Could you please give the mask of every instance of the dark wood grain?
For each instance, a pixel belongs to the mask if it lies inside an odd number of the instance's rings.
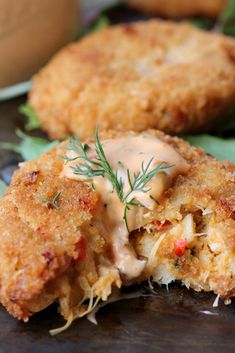
[[[17,321],[8,314],[4,308],[0,307],[0,353],[40,353],[44,352],[51,353],[105,353],[154,353],[180,353],[184,352],[191,353],[235,353],[235,303],[229,306],[220,304],[219,308],[213,309],[212,304],[215,298],[212,294],[193,292],[176,285],[170,287],[168,292],[165,287],[156,287],[157,295],[121,301],[104,307],[97,316],[100,325],[96,326],[84,319],[78,320],[65,332],[52,338],[47,331],[51,329],[62,325],[63,321],[57,313],[56,304],[31,318],[29,322],[25,324]],[[15,127],[22,127],[23,118],[18,112],[18,105],[25,101],[24,97],[0,104],[0,140],[17,141],[14,133]],[[13,154],[0,151],[0,174],[9,167],[15,168],[17,159]],[[205,315],[201,311],[210,310],[215,315]]]

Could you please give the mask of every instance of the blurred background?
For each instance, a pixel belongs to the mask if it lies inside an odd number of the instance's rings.
[[[103,16],[103,23],[110,23],[127,22],[144,18],[150,18],[145,14],[137,11],[128,7],[129,2],[131,5],[133,1],[106,0],[0,0],[0,101],[2,101],[27,92],[30,88],[30,79],[52,56],[56,52],[68,43],[79,38],[80,36],[89,32],[97,18]],[[225,33],[235,35],[235,0],[214,0],[217,2],[225,3],[228,5],[219,18],[215,19],[207,18],[194,18],[187,19],[200,28],[211,29]],[[173,1],[166,0],[166,7],[172,6]],[[141,0],[134,1],[134,3],[142,4]]]
[[[8,98],[25,92],[29,89],[30,85],[28,81],[35,72],[46,63],[53,54],[70,41],[77,39],[81,29],[94,19],[97,14],[103,7],[116,3],[117,1],[111,0],[74,0],[0,0],[0,99]]]

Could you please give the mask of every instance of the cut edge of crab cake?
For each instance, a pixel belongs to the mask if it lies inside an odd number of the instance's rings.
[[[64,327],[51,333],[57,333],[69,326],[74,319],[81,317],[92,311],[100,299],[105,300],[112,294],[113,289],[151,278],[158,283],[166,284],[176,280],[196,290],[212,291],[227,302],[235,295],[235,196],[234,192],[235,178],[235,167],[232,163],[219,161],[180,139],[168,136],[158,131],[151,130],[140,134],[132,132],[122,133],[112,132],[99,134],[84,143],[76,139],[42,155],[39,159],[25,163],[14,175],[12,183],[0,201],[0,300],[12,315],[25,321],[34,313],[40,311],[55,301],[59,302],[60,312],[68,322]]]
[[[158,20],[151,21],[117,25],[89,35],[62,50],[34,77],[32,89],[29,95],[29,102],[37,113],[43,129],[53,138],[63,138],[75,133],[81,138],[87,138],[93,134],[97,125],[102,129],[112,129],[121,131],[134,130],[139,132],[153,127],[174,135],[185,133],[205,132],[217,128],[235,112],[235,40],[221,35],[201,31],[190,25]]]
[[[139,0],[126,0],[126,3],[132,7],[138,10],[148,14],[152,14],[170,18],[179,18],[190,17],[203,16],[213,18],[217,18],[224,9],[228,1],[224,0],[200,0],[196,2],[191,2],[187,0],[166,0],[168,1],[160,0],[149,0],[145,1]]]

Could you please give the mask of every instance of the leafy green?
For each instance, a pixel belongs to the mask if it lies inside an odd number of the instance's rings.
[[[101,15],[97,20],[96,22],[91,29],[91,32],[96,32],[101,30],[109,26],[110,24],[110,22],[107,16],[103,15]]]
[[[184,140],[185,139],[191,144],[195,146],[203,148],[206,152],[216,157],[221,160],[229,160],[235,163],[235,138],[226,139],[204,134],[206,135],[188,136],[184,136]]]
[[[22,131],[18,129],[16,130],[16,134],[21,140],[22,141],[18,143],[0,142],[0,148],[14,152],[20,154],[24,161],[25,160],[31,160],[36,158],[41,154],[44,152],[48,151],[55,147],[59,142],[60,141],[56,141],[50,142],[47,140],[42,138],[29,136],[22,132]]]
[[[229,0],[228,3],[227,7],[225,9],[222,13],[219,19],[219,24],[224,34],[228,35],[235,36],[235,0]]]
[[[208,29],[208,30],[212,28],[213,26],[213,21],[209,19],[205,18],[193,18],[195,19],[190,19],[189,22],[194,25],[194,26],[199,28],[202,29]]]
[[[20,105],[19,109],[20,113],[21,113],[26,116],[27,120],[27,121],[24,127],[26,131],[30,131],[32,130],[39,129],[41,126],[40,122],[36,113],[32,106],[28,104],[22,104],[24,105]]]
[[[228,3],[224,10],[220,15],[218,20],[215,24],[212,19],[200,17],[192,19],[189,19],[189,22],[193,24],[195,26],[201,29],[205,29],[209,30],[213,29],[214,24],[216,29],[227,35],[235,36],[235,0],[228,0]]]
[[[2,197],[7,187],[7,186],[1,179],[0,181],[0,199]]]
[[[97,32],[109,26],[110,24],[110,22],[107,16],[103,14],[101,14],[97,19],[93,25],[88,27],[82,28],[78,36],[78,39],[84,36],[89,34],[90,33]]]

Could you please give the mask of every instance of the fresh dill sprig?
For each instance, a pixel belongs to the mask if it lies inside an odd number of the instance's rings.
[[[127,177],[130,189],[126,194],[123,199],[122,202],[125,204],[124,213],[123,219],[128,232],[130,231],[128,226],[127,217],[127,212],[130,208],[130,206],[137,206],[144,207],[144,205],[134,198],[129,199],[132,193],[136,191],[140,191],[144,193],[150,192],[151,188],[147,188],[145,187],[150,180],[157,174],[161,171],[165,169],[167,169],[173,166],[174,165],[165,165],[164,163],[160,163],[154,168],[150,170],[150,168],[154,158],[151,158],[145,167],[143,162],[142,161],[141,167],[141,171],[138,173],[134,173],[134,179],[132,183],[131,178],[130,171],[131,170],[127,169]],[[150,198],[156,202],[159,205],[159,201],[155,199],[151,194]]]
[[[38,197],[39,200],[47,204],[52,206],[53,207],[57,210],[59,210],[60,207],[56,204],[56,202],[61,194],[61,192],[58,192],[54,197],[52,200],[48,200],[43,197],[39,196],[41,197]]]
[[[98,134],[98,130],[96,130],[95,135],[95,150],[96,154],[95,159],[90,158],[87,153],[90,148],[87,144],[82,144],[78,137],[74,139],[69,139],[69,147],[63,147],[64,150],[72,151],[75,152],[76,156],[71,158],[67,156],[62,156],[66,163],[81,159],[85,161],[77,165],[71,167],[75,175],[80,175],[86,177],[87,179],[92,178],[96,176],[103,176],[107,175],[111,182],[114,190],[117,194],[121,202],[123,202],[123,183],[121,179],[117,175],[117,171],[114,173],[112,169],[106,158],[103,148],[100,142]]]
[[[130,195],[133,191],[140,191],[145,193],[149,192],[152,188],[146,189],[145,187],[148,182],[157,174],[161,171],[165,169],[167,169],[173,166],[174,165],[166,165],[163,163],[159,163],[158,166],[153,169],[149,170],[154,158],[151,158],[145,167],[143,162],[142,161],[141,167],[141,171],[138,173],[134,173],[134,179],[132,183],[129,169],[127,169],[128,182],[130,187],[130,191],[126,194],[125,199],[126,201]]]
[[[134,173],[132,177],[129,169],[126,170],[129,189],[124,196],[124,185],[122,179],[118,175],[118,171],[113,171],[106,157],[98,135],[98,128],[95,133],[95,154],[94,158],[87,155],[87,153],[91,148],[86,144],[82,144],[78,137],[74,139],[70,139],[68,147],[64,147],[65,150],[75,152],[75,157],[62,156],[66,163],[75,161],[80,159],[84,161],[71,167],[75,175],[80,175],[84,177],[89,181],[96,176],[107,176],[111,183],[119,199],[124,205],[123,221],[129,233],[129,229],[127,219],[127,213],[131,206],[138,206],[143,207],[145,206],[134,197],[132,197],[132,193],[139,191],[145,193],[149,192],[152,188],[147,188],[146,186],[156,174],[166,169],[170,168],[175,165],[167,165],[164,163],[159,163],[155,168],[151,169],[151,165],[154,159],[152,157],[145,166],[143,161],[140,172]],[[160,203],[154,197],[150,195],[150,198],[158,204]]]

